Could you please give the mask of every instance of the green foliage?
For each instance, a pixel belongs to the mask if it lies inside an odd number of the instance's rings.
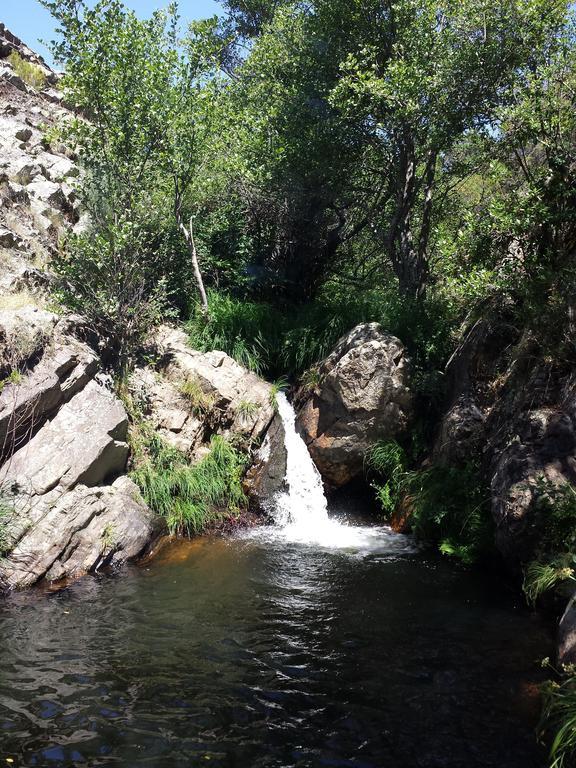
[[[217,349],[224,351],[249,369],[271,378],[283,375],[296,376],[309,369],[330,353],[337,341],[360,322],[379,322],[385,330],[398,335],[408,345],[417,369],[441,367],[451,347],[451,334],[452,318],[441,304],[432,297],[417,305],[401,296],[394,290],[371,289],[351,296],[337,285],[328,284],[315,302],[300,307],[289,304],[275,305],[212,291],[209,295],[210,315],[208,319],[198,310],[188,324],[191,346],[202,351]]]
[[[529,602],[534,604],[541,595],[550,590],[563,581],[574,578],[576,570],[576,489],[570,485],[554,486],[543,478],[539,482],[536,491],[535,528],[534,537],[537,542],[534,559],[525,566],[523,588]]]
[[[205,90],[202,79],[211,65],[208,22],[191,28],[185,40],[178,39],[178,17],[175,3],[142,21],[118,0],[101,0],[93,4],[64,0],[44,1],[59,25],[60,39],[52,45],[55,58],[65,64],[64,90],[79,116],[67,128],[69,144],[77,148],[83,172],[80,194],[85,208],[90,215],[90,229],[85,237],[69,238],[64,254],[53,265],[60,278],[62,300],[70,307],[89,316],[97,330],[103,334],[121,367],[129,364],[145,332],[165,316],[166,296],[182,304],[190,289],[193,272],[189,257],[188,231],[183,225],[193,213],[186,198],[198,161],[198,150],[208,125]]]
[[[118,221],[90,234],[70,237],[65,248],[53,259],[53,265],[60,277],[58,297],[69,308],[82,314],[106,342],[106,354],[124,370],[131,364],[139,347],[151,328],[170,315],[167,298],[166,282],[161,276],[162,243],[133,215],[129,218],[118,217]]]
[[[269,396],[271,405],[276,413],[278,410],[278,394],[282,392],[288,388],[288,381],[286,377],[282,377],[272,382]]]
[[[180,384],[180,392],[188,401],[194,413],[200,416],[205,416],[214,408],[214,398],[208,393],[204,392],[198,378],[190,377]]]
[[[4,488],[0,487],[0,558],[7,554],[9,546],[9,539],[7,529],[12,515],[14,511],[13,501],[10,494]]]
[[[408,524],[418,538],[435,543],[443,554],[453,556],[466,563],[472,563],[490,548],[492,539],[491,519],[486,494],[481,482],[478,469],[474,466],[454,467],[434,466],[424,469],[412,470],[408,468],[408,460],[405,450],[396,442],[376,444],[367,455],[365,463],[367,472],[378,477],[373,483],[378,499],[386,516],[390,517],[401,508],[408,513]]]
[[[260,408],[260,404],[244,399],[238,403],[237,412],[242,420],[248,420],[256,414]]]
[[[46,84],[46,77],[42,69],[38,66],[21,57],[16,51],[12,51],[8,57],[8,61],[12,66],[16,75],[22,79],[27,84],[38,90],[43,88]]]
[[[5,386],[9,384],[16,385],[20,384],[23,379],[23,375],[17,370],[12,370],[4,379],[0,380],[0,394],[1,394]]]
[[[550,752],[551,768],[570,768],[576,759],[576,677],[572,671],[571,675],[560,684],[553,682],[549,683],[544,692],[544,701],[540,728],[546,732],[552,732],[553,736]]]
[[[112,551],[117,545],[117,535],[116,528],[114,523],[107,523],[104,527],[101,533],[101,545],[102,553],[106,553]]]
[[[246,502],[241,482],[246,460],[232,445],[220,436],[214,436],[211,441],[209,454],[192,467],[182,453],[166,445],[156,434],[145,436],[144,443],[136,447],[137,463],[131,475],[138,485],[147,504],[157,513],[166,519],[169,530],[173,533],[192,535],[200,533],[210,525],[236,515]]]
[[[574,567],[576,563],[576,556],[564,556],[562,557],[555,557],[549,562],[541,562],[537,560],[532,561],[525,567],[524,571],[523,590],[529,603],[534,605],[540,596],[562,582],[570,579],[574,580]]]

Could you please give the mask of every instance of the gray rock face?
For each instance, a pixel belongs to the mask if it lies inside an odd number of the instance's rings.
[[[270,385],[243,367],[223,352],[202,353],[194,350],[188,345],[186,334],[173,328],[164,327],[159,330],[155,340],[160,357],[159,372],[155,373],[147,369],[137,371],[132,383],[132,390],[150,420],[168,442],[187,453],[193,458],[201,456],[210,437],[215,433],[240,440],[247,449],[262,439],[274,416]]]
[[[73,158],[67,156],[63,147],[49,145],[46,129],[64,122],[71,117],[70,112],[61,105],[61,95],[51,87],[59,82],[59,76],[17,38],[0,25],[0,291],[22,291],[21,281],[30,269],[39,270],[45,269],[60,237],[79,221],[79,204],[72,182],[79,173]],[[27,85],[16,75],[7,57],[13,51],[40,68],[46,77],[46,88],[38,90]]]
[[[543,482],[550,488],[560,488],[568,484],[576,485],[576,391],[572,397],[558,403],[553,408],[544,406],[526,411],[511,419],[512,429],[504,445],[494,452],[490,468],[491,478],[492,513],[497,526],[496,543],[501,552],[511,559],[523,561],[530,559],[537,544],[541,526],[546,526],[546,520],[537,519],[538,503]]]
[[[10,458],[0,476],[4,484],[19,491],[32,499],[53,492],[61,493],[79,484],[93,486],[124,470],[128,454],[128,446],[126,442],[128,423],[126,412],[116,396],[95,381],[91,382],[60,409],[54,419],[46,424],[31,440]]]
[[[94,352],[88,347],[72,337],[55,334],[55,339],[38,364],[28,373],[22,375],[17,382],[5,384],[0,393],[0,458],[12,455],[24,444],[29,441],[57,409],[85,387],[99,369],[99,362]]]
[[[87,487],[79,484],[71,492],[64,494],[48,507],[34,526],[24,531],[8,558],[0,561],[0,582],[11,589],[30,586],[43,578],[53,582],[75,577],[97,570],[106,565],[117,566],[142,554],[158,531],[157,521],[141,499],[137,488],[127,477],[121,477],[108,487]]]
[[[339,341],[335,349],[318,367],[319,383],[312,393],[301,390],[297,396],[297,426],[308,446],[313,459],[326,482],[333,487],[340,487],[361,473],[366,452],[376,441],[393,439],[405,430],[409,421],[412,407],[412,397],[409,387],[409,366],[404,347],[397,338],[384,332],[377,323],[359,325]]]
[[[12,496],[13,508],[7,530],[10,552],[0,563],[0,580],[9,587],[28,586],[43,578],[51,580],[74,576],[97,567],[105,562],[114,564],[135,556],[145,547],[156,529],[155,518],[142,502],[132,482],[123,476],[107,488],[100,485],[124,472],[128,453],[126,439],[128,422],[125,410],[114,394],[92,379],[82,390],[60,408],[54,418],[43,426],[36,435],[8,459],[0,471],[0,486]]]
[[[559,624],[558,635],[558,663],[561,665],[572,665],[576,664],[576,594],[569,602]]]
[[[433,460],[439,464],[463,464],[480,456],[481,451],[485,437],[484,430],[486,416],[470,395],[461,395],[448,410],[441,421],[439,433],[433,451]]]
[[[256,453],[254,463],[246,475],[244,486],[245,491],[257,509],[266,515],[269,510],[269,504],[276,494],[285,489],[287,462],[287,455],[285,445],[285,431],[280,417],[276,415],[268,431],[261,447]]]
[[[507,306],[486,307],[483,318],[471,325],[447,366],[448,400],[432,455],[434,462],[455,465],[476,461],[482,466],[485,479],[490,489],[492,515],[496,525],[496,546],[510,562],[518,564],[533,558],[545,522],[538,511],[542,482],[552,489],[576,483],[576,387],[569,372],[558,370],[543,360],[541,352],[527,333],[522,337],[509,319]]]

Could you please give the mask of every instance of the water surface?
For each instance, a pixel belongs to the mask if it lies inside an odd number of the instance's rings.
[[[117,575],[83,579],[57,594],[30,591],[0,601],[0,766],[9,758],[14,766],[86,766],[262,768],[317,768],[321,766],[367,768],[541,768],[546,764],[534,738],[540,659],[550,652],[548,634],[506,586],[422,552],[391,534],[380,546],[332,548],[287,541],[285,537],[261,534],[231,540],[205,538],[172,546],[146,568],[131,567]]]

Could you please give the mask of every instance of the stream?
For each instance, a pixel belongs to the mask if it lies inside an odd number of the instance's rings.
[[[276,499],[277,525],[251,529],[231,538],[205,537],[166,546],[153,562],[116,573],[87,577],[57,591],[38,589],[10,595],[0,601],[0,766],[107,766],[169,768],[205,766],[227,768],[545,768],[545,754],[534,739],[539,707],[537,686],[544,676],[538,662],[552,650],[548,629],[502,581],[423,551],[409,538],[366,522],[361,503],[349,494],[328,507],[305,447],[293,434],[289,405],[280,401],[289,447],[286,493]]]

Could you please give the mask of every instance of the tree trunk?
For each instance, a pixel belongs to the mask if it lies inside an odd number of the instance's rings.
[[[183,233],[187,243],[193,268],[195,278],[200,295],[203,315],[208,316],[209,312],[209,308],[207,296],[198,260],[193,231],[193,220],[191,216],[188,229],[179,216],[179,224],[180,228]]]

